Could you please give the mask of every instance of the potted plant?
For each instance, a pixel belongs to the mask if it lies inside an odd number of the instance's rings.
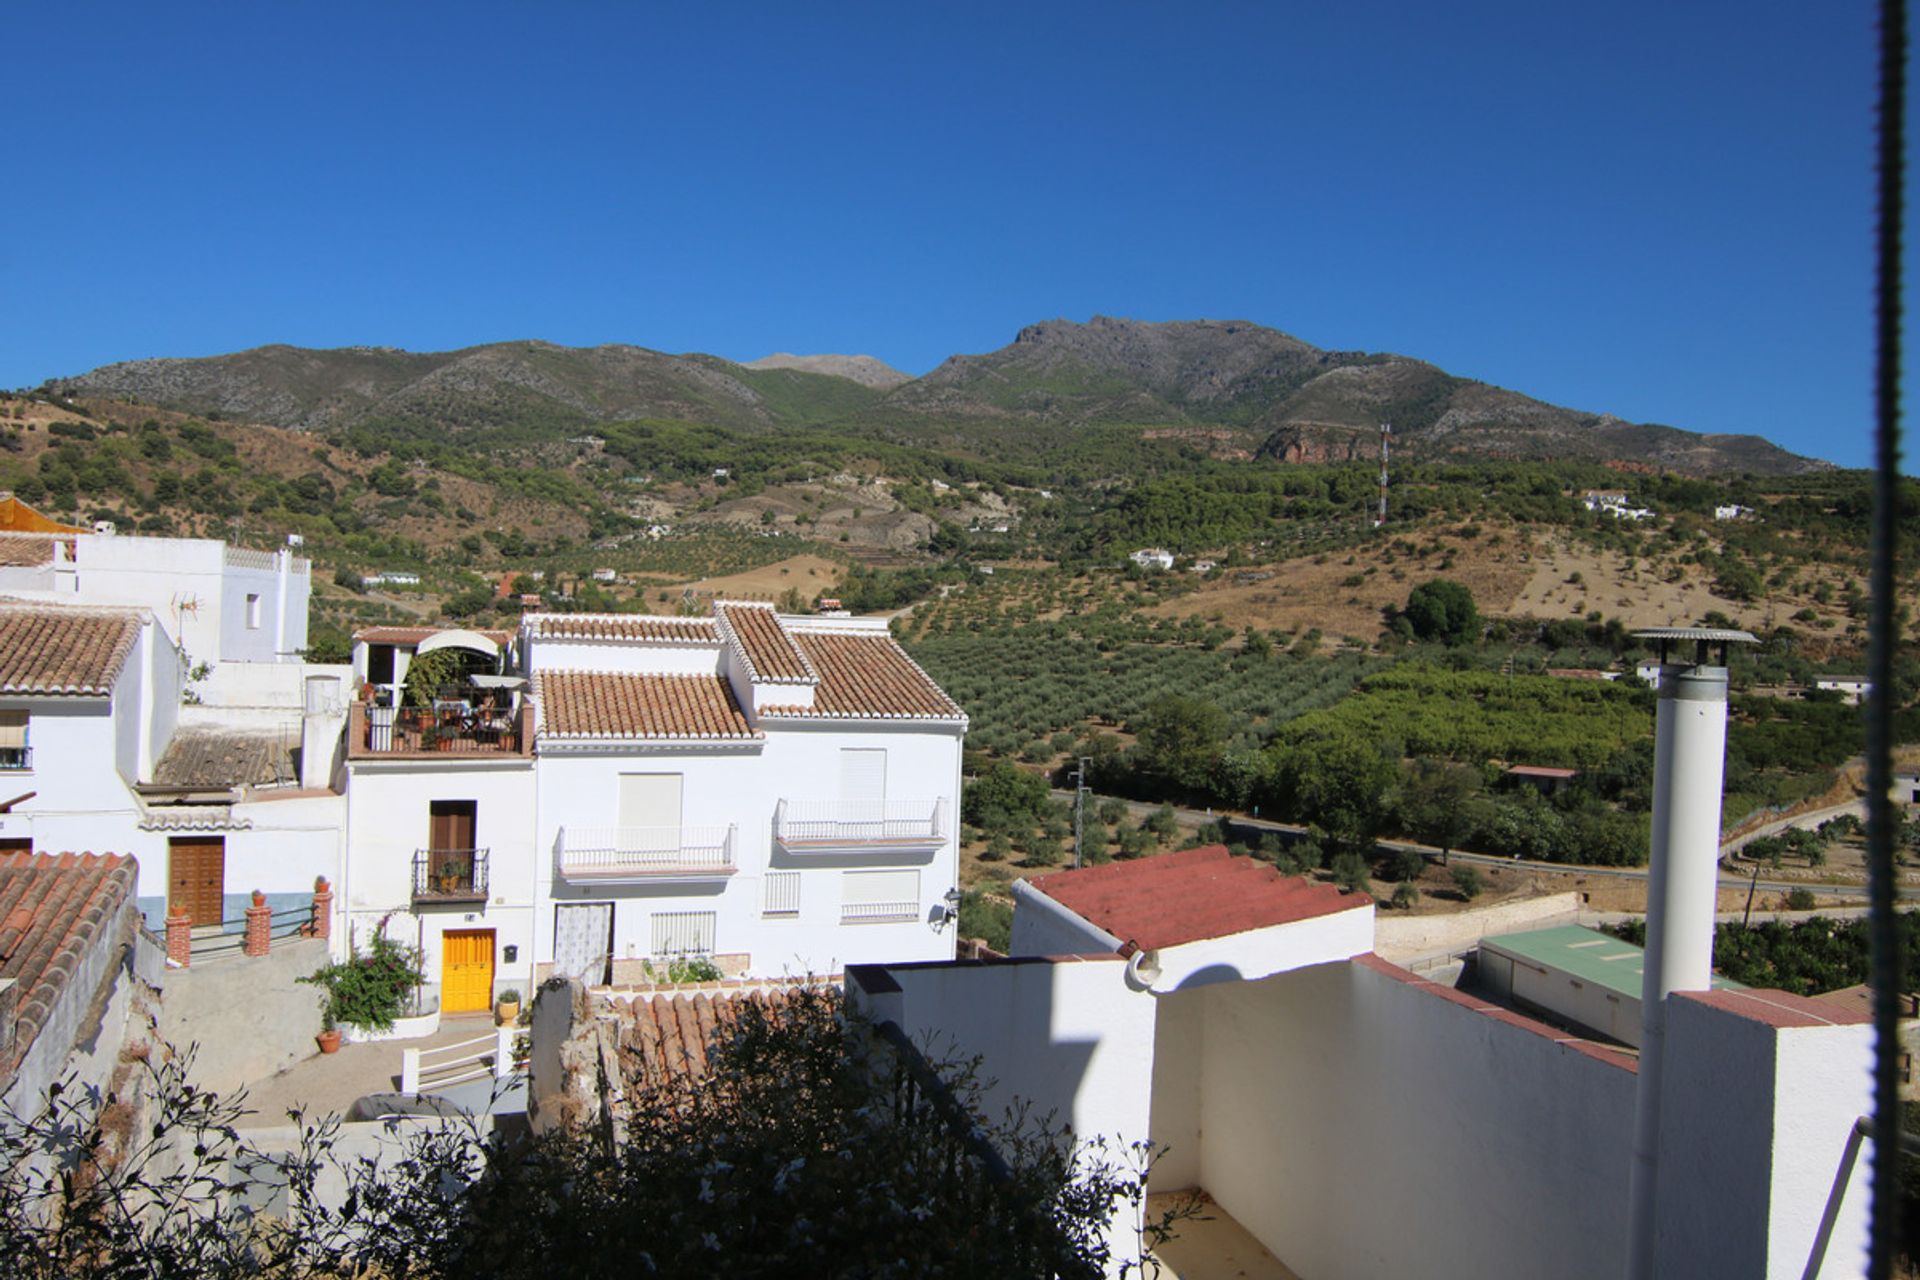
[[[500,992],[496,1001],[496,1025],[507,1025],[517,1020],[520,1012],[521,995],[517,989],[507,988]]]
[[[322,1017],[322,1030],[316,1038],[321,1054],[337,1053],[341,1045],[342,1034],[336,1023],[330,999],[323,1008]]]
[[[383,932],[375,932],[367,949],[343,961],[330,963],[297,981],[323,987],[328,994],[323,1016],[328,1027],[342,1024],[367,1031],[390,1031],[411,993],[424,978],[419,950],[387,937]]]

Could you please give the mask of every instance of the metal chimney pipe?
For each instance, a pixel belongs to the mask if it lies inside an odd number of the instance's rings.
[[[1656,728],[1655,784],[1641,1011],[1642,1033],[1636,1091],[1634,1157],[1631,1171],[1628,1276],[1634,1280],[1653,1277],[1666,1002],[1671,992],[1709,990],[1711,983],[1727,717],[1727,667],[1708,663],[1708,644],[1719,643],[1723,663],[1728,642],[1753,643],[1748,633],[1676,627],[1641,634],[1659,642],[1662,653]],[[1696,641],[1694,662],[1671,661],[1667,645],[1674,640]]]

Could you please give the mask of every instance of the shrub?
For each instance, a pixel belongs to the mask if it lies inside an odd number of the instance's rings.
[[[410,994],[425,978],[420,950],[385,936],[383,920],[366,951],[343,961],[330,963],[296,981],[322,987],[327,992],[323,1015],[331,1025],[342,1024],[368,1030],[390,1030]]]
[[[1787,892],[1784,899],[1788,910],[1802,911],[1814,909],[1816,902],[1816,896],[1811,890],[1804,888],[1796,888]]]
[[[1483,888],[1483,879],[1477,867],[1469,864],[1464,864],[1453,867],[1452,878],[1455,887],[1463,900],[1471,901],[1481,893]]]
[[[1391,905],[1396,908],[1403,909],[1409,909],[1415,905],[1420,897],[1420,891],[1412,882],[1404,881],[1397,885],[1391,899]]]
[[[1358,853],[1346,852],[1335,857],[1331,869],[1335,882],[1344,889],[1356,892],[1366,890],[1369,882],[1369,870],[1365,860]]]

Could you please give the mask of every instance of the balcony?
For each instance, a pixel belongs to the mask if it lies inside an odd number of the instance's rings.
[[[0,772],[30,771],[32,767],[30,747],[25,745],[0,746]]]
[[[488,897],[488,851],[484,849],[421,849],[415,853],[412,898],[415,904],[441,904],[484,903]]]
[[[732,824],[708,826],[660,826],[562,827],[559,842],[559,868],[562,876],[571,881],[613,882],[624,881],[725,879],[736,871],[736,827]]]
[[[947,840],[947,800],[941,799],[839,802],[779,800],[775,810],[774,833],[776,841],[790,854],[872,850],[936,852]]]
[[[841,924],[891,923],[915,921],[920,918],[920,903],[913,901],[844,903],[841,910]]]
[[[523,706],[513,713],[476,710],[461,702],[451,702],[433,707],[379,707],[357,702],[350,706],[348,733],[349,755],[354,758],[410,756],[425,757],[451,756],[459,759],[496,758],[529,754],[532,742],[531,706]]]

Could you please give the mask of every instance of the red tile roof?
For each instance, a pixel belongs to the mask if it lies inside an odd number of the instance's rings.
[[[706,1075],[709,1051],[719,1038],[732,1032],[746,1007],[751,1005],[778,1021],[802,998],[800,989],[780,989],[771,991],[696,993],[613,1002],[622,1081],[630,1090],[697,1081]],[[823,988],[817,998],[838,1001],[838,993]]]
[[[905,652],[890,635],[882,632],[844,633],[795,630],[795,640],[821,678],[811,706],[767,706],[761,714],[774,718],[921,719],[964,721],[965,713]]]
[[[781,623],[771,606],[730,602],[715,602],[715,615],[719,622],[721,634],[740,656],[754,682],[811,683],[817,680],[817,675],[792,635]]]
[[[1334,887],[1283,875],[1270,864],[1231,855],[1223,845],[1211,845],[1155,857],[1060,872],[1033,878],[1029,884],[1106,932],[1141,949],[1150,950],[1221,937],[1370,906],[1373,899],[1364,894],[1346,894]]]
[[[541,738],[703,739],[755,739],[761,736],[749,726],[726,678],[716,675],[669,675],[555,671],[536,675],[532,691],[542,707]]]
[[[1871,1021],[1871,1010],[1863,1007],[1849,1008],[1837,1004],[1773,989],[1718,989],[1709,991],[1676,992],[1677,997],[1688,999],[1778,1028],[1800,1028],[1865,1024]]]
[[[0,1075],[8,1075],[29,1049],[90,949],[102,945],[115,919],[135,891],[136,867],[133,858],[123,855],[60,855],[0,853],[0,978],[16,979],[15,1041],[11,1055],[0,1053]]]
[[[1572,778],[1578,775],[1578,769],[1557,767],[1526,765],[1513,765],[1504,772],[1512,776],[1562,780]]]
[[[109,694],[139,635],[145,617],[136,611],[53,605],[0,604],[0,693],[20,694],[101,695]]]
[[[42,534],[0,532],[0,567],[33,567],[49,563],[53,557],[53,536]]]
[[[633,641],[693,644],[710,644],[719,642],[719,632],[713,618],[615,614],[537,614],[523,617],[523,626],[529,635],[540,638]]]
[[[377,626],[361,629],[353,634],[354,641],[372,644],[415,645],[433,636],[448,631],[469,629],[450,626]],[[501,646],[507,645],[513,637],[513,633],[502,630],[480,630],[475,632]]]

